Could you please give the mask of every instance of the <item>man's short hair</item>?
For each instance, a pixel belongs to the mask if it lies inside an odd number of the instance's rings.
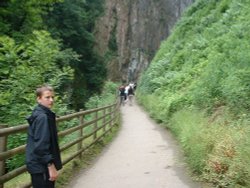
[[[41,97],[43,93],[43,92],[48,91],[54,92],[54,90],[51,86],[47,85],[41,85],[43,86],[39,86],[36,90],[36,95],[37,97]]]

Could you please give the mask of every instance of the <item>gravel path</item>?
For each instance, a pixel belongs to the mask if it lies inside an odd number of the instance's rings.
[[[184,165],[181,161],[182,156],[176,143],[167,131],[154,123],[139,106],[135,104],[132,107],[127,104],[121,107],[123,122],[121,129],[117,136],[113,141],[104,151],[101,155],[90,168],[79,173],[79,175],[73,179],[68,188],[198,188],[203,187],[197,183],[193,182],[186,172]]]

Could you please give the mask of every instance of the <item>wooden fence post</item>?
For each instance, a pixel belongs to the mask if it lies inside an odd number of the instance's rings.
[[[112,120],[112,125],[113,127],[116,122],[115,119],[116,112],[116,108],[115,104],[112,108],[112,116],[113,122]]]
[[[94,126],[95,131],[98,127],[98,120],[97,122],[98,116],[98,109],[95,113],[95,121],[96,119]],[[97,132],[95,132],[94,135],[94,139],[98,138],[97,137]]]
[[[116,121],[117,127],[119,127],[119,123],[120,113],[121,113],[119,105],[118,104],[120,103],[117,103],[116,108],[116,112],[115,117],[116,115]]]
[[[79,118],[79,126],[83,125],[84,121],[84,115],[81,115]],[[78,147],[77,148],[79,152],[82,148],[82,141],[78,143]],[[82,127],[79,131],[79,137],[82,137],[83,135],[83,129]],[[82,156],[82,153],[80,153],[79,157],[81,160]]]
[[[2,152],[6,151],[7,143],[7,136],[3,136],[1,137],[0,138],[0,152]],[[0,176],[4,175],[5,173],[5,160],[1,161],[0,162]],[[6,125],[0,125],[0,129],[5,128],[8,126]],[[4,188],[4,184],[0,184],[0,188]]]
[[[112,105],[109,109],[110,115],[110,126],[111,128],[112,126],[113,119],[112,121],[113,114]],[[112,128],[110,130],[110,132],[112,132]]]
[[[104,127],[103,126],[104,133],[106,130],[106,124],[105,126],[106,120],[106,107],[103,111],[103,117],[104,115],[103,119],[103,123]]]

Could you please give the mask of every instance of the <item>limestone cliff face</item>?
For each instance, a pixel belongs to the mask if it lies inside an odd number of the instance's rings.
[[[108,63],[108,78],[114,81],[136,81],[142,71],[146,69],[156,52],[162,40],[166,39],[177,20],[185,8],[189,6],[194,0],[105,0],[105,14],[97,21],[95,31],[96,41],[96,50],[102,55],[110,56]]]

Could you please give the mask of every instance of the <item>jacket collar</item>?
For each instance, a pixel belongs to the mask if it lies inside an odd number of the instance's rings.
[[[36,106],[46,112],[51,113],[55,114],[53,113],[55,112],[53,112],[48,108],[38,103],[38,106]]]

